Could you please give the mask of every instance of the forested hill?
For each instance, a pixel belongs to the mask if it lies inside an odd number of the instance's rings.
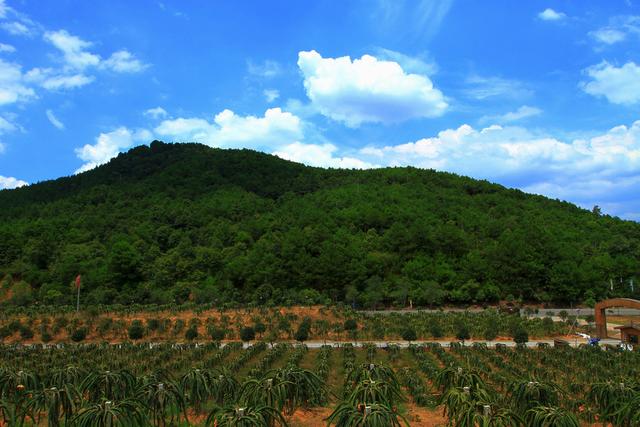
[[[425,304],[490,302],[510,296],[530,301],[581,302],[609,294],[630,296],[629,281],[640,276],[640,224],[603,216],[566,203],[451,174],[412,168],[394,168],[360,171],[311,168],[254,151],[213,149],[200,144],[167,144],[155,141],[149,146],[138,147],[91,171],[14,190],[0,191],[0,274],[2,301],[7,304],[59,304],[73,302],[73,279],[80,273],[83,279],[83,301],[97,303],[164,303],[192,299],[200,302],[309,303],[340,299],[363,306],[386,304]]]

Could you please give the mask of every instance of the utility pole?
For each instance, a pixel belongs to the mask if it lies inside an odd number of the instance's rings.
[[[79,312],[80,298],[81,277],[81,275],[78,275],[75,280],[75,284],[77,292],[77,297],[76,312]]]

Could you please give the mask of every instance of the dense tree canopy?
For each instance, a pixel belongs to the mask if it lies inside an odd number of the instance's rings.
[[[490,302],[509,297],[531,301],[567,303],[631,293],[630,281],[640,276],[640,224],[606,216],[559,201],[452,174],[412,168],[391,168],[361,171],[311,168],[254,151],[213,149],[199,144],[167,144],[155,141],[149,146],[140,146],[91,171],[0,193],[0,279],[6,303],[25,305],[36,301],[47,304],[72,303],[74,295],[72,281],[81,273],[84,301],[99,303],[230,302],[311,304],[333,299],[361,306]]]

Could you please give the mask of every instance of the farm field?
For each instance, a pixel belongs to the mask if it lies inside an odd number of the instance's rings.
[[[144,342],[216,342],[262,340],[267,342],[342,341],[414,341],[426,340],[449,341],[455,340],[512,341],[518,334],[523,340],[546,339],[576,332],[578,322],[575,316],[567,316],[563,322],[556,318],[522,317],[505,314],[491,308],[478,312],[400,312],[383,314],[362,312],[331,306],[237,309],[215,309],[204,305],[189,309],[160,307],[120,309],[94,307],[78,312],[45,307],[4,311],[0,316],[0,340],[8,344],[87,342],[95,343]],[[584,324],[580,329],[589,332]]]
[[[45,348],[39,345],[1,348],[0,357],[0,412],[4,425],[155,426],[181,425],[254,426],[280,425],[299,426],[360,426],[408,425],[415,426],[571,426],[607,423],[617,426],[638,426],[640,410],[640,353],[593,348],[488,348],[478,343],[469,348],[453,343],[449,350],[437,345],[377,348],[373,346],[309,349],[305,345],[269,344],[259,341],[244,349],[240,343],[226,344],[87,344]]]

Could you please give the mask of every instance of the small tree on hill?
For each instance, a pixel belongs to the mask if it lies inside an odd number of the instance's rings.
[[[264,323],[260,322],[256,322],[254,325],[254,329],[257,335],[260,336],[266,331],[266,326]]]
[[[197,338],[198,336],[198,331],[196,326],[194,325],[187,329],[187,330],[185,334],[185,338],[190,341],[191,341]]]
[[[417,335],[415,329],[410,327],[402,331],[402,336],[403,340],[411,342],[411,341],[415,341],[417,339]]]
[[[513,338],[514,338],[514,342],[519,345],[523,345],[527,343],[529,341],[528,332],[523,328],[518,328],[515,332]]]
[[[71,339],[75,342],[79,342],[83,341],[86,337],[87,333],[87,329],[85,328],[79,328],[75,330],[74,330],[71,336]]]
[[[444,333],[440,324],[436,322],[435,322],[430,325],[430,332],[434,339],[435,338],[441,338],[444,334]]]
[[[128,329],[128,334],[129,338],[133,340],[137,340],[143,338],[145,330],[143,325],[141,321],[139,320],[134,320]]]
[[[224,329],[218,328],[212,328],[209,330],[209,334],[212,340],[216,341],[220,341],[224,339],[226,334],[225,333]]]
[[[294,336],[295,340],[301,342],[303,342],[307,340],[309,336],[309,328],[305,326],[307,325],[302,324],[297,330]]]
[[[465,324],[460,324],[457,329],[456,336],[457,339],[464,342],[466,340],[470,339],[470,332],[468,326]]]
[[[253,327],[245,327],[240,330],[240,337],[242,341],[246,342],[251,341],[255,339],[255,331]]]
[[[487,341],[493,341],[498,335],[498,329],[495,323],[490,323],[487,327],[484,332],[484,334],[483,338]]]

